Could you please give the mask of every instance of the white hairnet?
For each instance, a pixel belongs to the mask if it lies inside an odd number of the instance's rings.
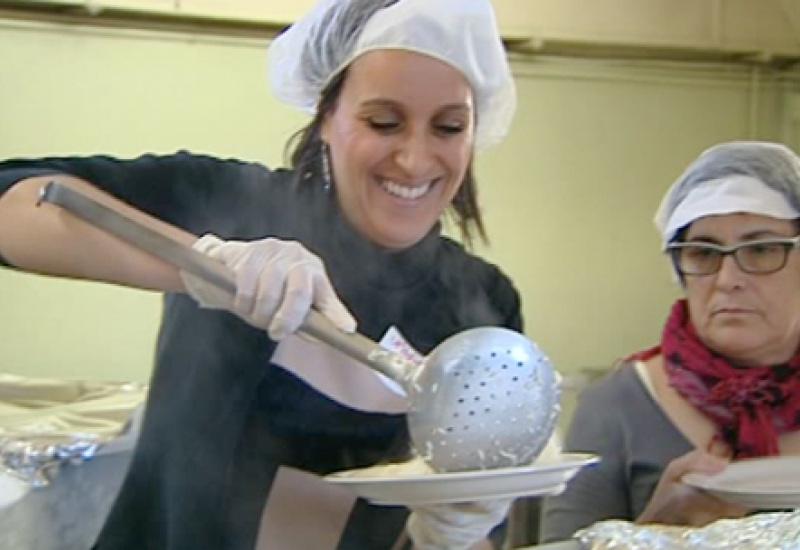
[[[715,146],[705,151],[691,164],[666,193],[656,214],[654,221],[662,236],[664,247],[674,240],[678,232],[695,220],[708,215],[742,212],[764,215],[785,219],[797,218],[800,214],[800,158],[786,146],[777,143],[759,142],[731,142]]]
[[[332,79],[360,55],[376,49],[400,49],[421,53],[438,59],[458,69],[466,78],[474,92],[477,113],[476,148],[484,148],[502,140],[508,131],[516,106],[516,92],[490,0],[319,0],[309,13],[274,40],[269,50],[270,81],[273,92],[282,101],[311,113],[315,112],[321,93]]]

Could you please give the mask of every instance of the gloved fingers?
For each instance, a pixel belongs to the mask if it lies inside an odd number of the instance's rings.
[[[234,299],[228,292],[221,290],[217,287],[208,283],[203,279],[195,276],[185,271],[181,270],[179,273],[186,291],[202,308],[229,309],[233,308]]]
[[[280,265],[271,265],[264,255],[256,254],[247,254],[239,258],[230,258],[232,266],[236,275],[236,297],[233,303],[233,312],[254,326],[264,329],[268,328],[283,299],[284,289],[284,280]]]
[[[273,283],[260,279],[243,281],[237,286],[237,294],[233,306],[232,311],[252,325],[265,330],[269,328],[280,306],[283,296],[281,280]]]
[[[315,308],[338,328],[343,331],[349,333],[355,332],[357,326],[357,322],[350,312],[340,300],[325,272],[323,272],[314,278],[314,288],[313,299]]]
[[[283,284],[283,289],[279,304],[268,327],[270,338],[277,341],[297,331],[311,308],[313,300],[313,280],[316,274],[308,268],[308,264],[298,263],[291,267]]]
[[[214,235],[208,234],[198,239],[193,248],[219,261],[232,271],[236,280],[236,296],[233,298],[213,285],[189,274],[181,272],[187,291],[204,307],[231,311],[252,325],[267,330],[271,338],[278,340],[297,331],[307,316],[310,309],[314,307],[340,329],[349,332],[355,331],[356,322],[338,298],[328,277],[321,260],[299,243],[270,238],[252,242],[223,241]]]
[[[484,500],[461,503],[455,503],[451,505],[454,513],[449,519],[460,525],[473,522],[477,519],[496,525],[501,522],[507,515],[513,502],[513,499],[502,499],[500,500]]]
[[[443,549],[452,550],[469,548],[486,538],[493,528],[501,523],[508,514],[513,499],[501,499],[463,503],[414,507],[407,523],[407,531],[417,547],[422,550],[436,550]]]
[[[265,263],[251,268],[261,273],[257,298],[258,303],[254,312],[258,325],[268,330],[272,339],[279,340],[296,331],[302,323],[311,307],[313,296],[313,274],[323,269],[321,260],[310,252],[299,242],[286,242],[270,238],[259,242],[261,253],[257,256]]]
[[[213,234],[209,233],[201,236],[192,246],[192,248],[202,253],[213,257],[214,252],[218,250],[226,242]]]
[[[507,514],[513,501],[502,499],[504,500],[489,500],[426,506],[414,509],[421,514],[426,516],[429,521],[445,526],[457,528],[479,522],[496,524],[501,522]]]
[[[206,282],[205,280],[180,269],[179,273],[187,293],[195,299],[201,307],[208,308],[228,308],[232,306],[233,300],[229,294]],[[204,254],[211,255],[222,247],[225,243],[215,235],[211,234],[205,234],[192,245],[192,248]]]
[[[450,527],[445,527],[431,516],[425,514],[418,510],[413,510],[407,522],[406,529],[413,543],[415,550],[468,550],[486,537],[482,530],[472,530],[454,529]]]
[[[354,332],[356,325],[355,320],[338,298],[320,259],[299,246],[289,250],[302,258],[291,266],[286,276],[281,300],[268,329],[271,338],[278,340],[297,331],[305,320],[311,308],[314,307],[337,327],[346,332]]]

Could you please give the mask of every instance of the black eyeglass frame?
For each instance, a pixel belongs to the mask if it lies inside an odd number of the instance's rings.
[[[778,272],[786,266],[790,251],[800,247],[800,235],[790,238],[779,238],[748,241],[729,246],[723,246],[706,242],[681,242],[669,244],[665,249],[665,253],[669,254],[676,270],[683,276],[692,276],[696,277],[712,275],[720,271],[725,257],[729,255],[733,256],[738,268],[742,271],[749,274],[766,275]],[[738,253],[739,250],[759,245],[764,246],[777,245],[781,246],[784,252],[781,264],[771,270],[755,270],[743,264]],[[714,251],[719,254],[714,269],[702,273],[686,271],[682,268],[679,258],[680,250],[688,248],[700,248]]]

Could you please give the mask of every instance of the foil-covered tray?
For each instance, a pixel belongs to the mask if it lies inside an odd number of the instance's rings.
[[[756,514],[740,519],[722,519],[703,527],[685,527],[662,525],[637,525],[627,521],[613,520],[599,522],[579,532],[575,536],[587,550],[787,550],[800,548],[800,510],[790,512],[773,512]]]
[[[62,464],[77,464],[91,459],[107,445],[111,444],[126,432],[133,414],[145,400],[147,388],[144,384],[96,382],[23,377],[11,374],[0,374],[0,473],[32,487],[48,486]]]

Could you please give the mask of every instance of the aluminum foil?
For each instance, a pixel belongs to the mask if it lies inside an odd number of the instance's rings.
[[[34,487],[48,486],[56,474],[59,467],[65,463],[78,464],[93,458],[101,445],[106,442],[106,438],[86,434],[82,437],[78,434],[68,439],[58,439],[37,437],[33,438],[13,438],[0,436],[0,470],[5,473]]]
[[[79,464],[92,459],[106,444],[115,440],[129,428],[132,411],[143,401],[147,389],[144,385],[132,383],[102,383],[45,379],[30,379],[8,374],[0,374],[0,473],[33,487],[43,487],[49,485],[56,475],[60,466],[67,464]]]
[[[774,512],[757,514],[740,519],[723,519],[703,527],[696,528],[660,525],[636,525],[628,521],[614,520],[599,522],[575,534],[587,550],[783,550],[800,550],[800,510],[791,512]]]

